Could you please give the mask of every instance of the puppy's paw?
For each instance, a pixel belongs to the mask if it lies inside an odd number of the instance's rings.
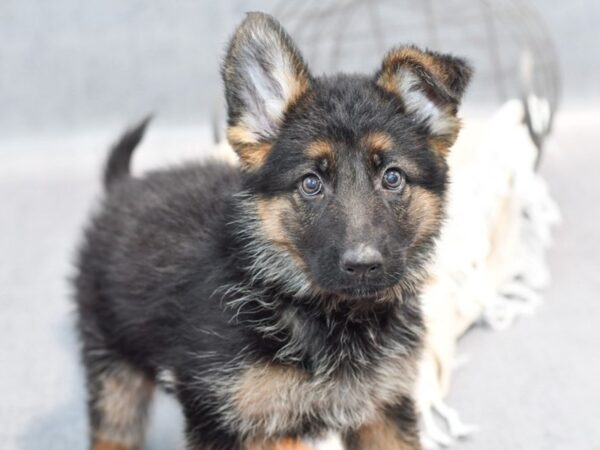
[[[313,448],[308,446],[300,440],[296,439],[291,439],[287,438],[280,441],[275,444],[271,450],[314,450]]]
[[[92,450],[136,450],[136,449],[116,443],[109,442],[105,441],[98,441],[94,443]]]

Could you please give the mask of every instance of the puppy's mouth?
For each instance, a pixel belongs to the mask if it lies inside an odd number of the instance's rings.
[[[334,294],[345,299],[353,301],[374,301],[383,299],[389,297],[390,286],[378,285],[363,285],[361,286],[345,286],[337,288]]]

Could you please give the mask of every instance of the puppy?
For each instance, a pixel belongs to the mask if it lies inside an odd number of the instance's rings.
[[[131,450],[141,448],[147,412],[156,384],[173,391],[182,405],[186,422],[187,450],[274,449],[303,437],[316,438],[328,432],[340,433],[347,449],[420,449],[418,429],[412,396],[424,328],[418,296],[443,218],[447,173],[446,156],[459,131],[457,108],[472,71],[463,60],[409,46],[390,51],[375,76],[341,75],[313,77],[289,36],[271,16],[251,12],[237,29],[228,47],[222,70],[228,109],[228,140],[240,158],[240,168],[216,162],[151,173],[140,179],[129,175],[130,156],[143,135],[146,122],[127,132],[111,151],[105,173],[106,197],[85,234],[78,260],[76,296],[89,399],[92,449]]]

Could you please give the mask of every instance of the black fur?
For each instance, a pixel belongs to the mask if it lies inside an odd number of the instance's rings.
[[[108,190],[114,182],[125,177],[129,176],[131,158],[133,151],[141,141],[145,132],[147,126],[151,119],[150,115],[137,125],[126,132],[112,148],[106,164],[104,176],[104,186]]]
[[[282,421],[276,430],[246,426],[254,423],[228,403],[237,401],[229,390],[253,367],[289,370],[301,380],[319,380],[333,386],[359,379],[364,381],[351,395],[363,395],[370,383],[382,383],[381,375],[391,366],[399,371],[388,374],[412,387],[424,327],[417,297],[441,222],[443,209],[422,212],[427,197],[442,203],[447,182],[447,168],[444,158],[429,146],[429,127],[404,112],[402,100],[379,86],[375,77],[342,75],[320,78],[310,76],[288,37],[274,20],[254,15],[249,18],[256,32],[276,33],[281,44],[303,68],[293,72],[307,81],[307,90],[283,111],[273,130],[260,136],[272,144],[263,164],[248,172],[217,161],[151,173],[139,179],[127,174],[132,151],[143,135],[147,120],[126,134],[113,149],[104,175],[108,193],[86,232],[79,256],[76,282],[79,323],[88,378],[93,432],[109,428],[111,411],[102,401],[105,379],[121,367],[152,383],[164,381],[166,373],[175,375],[169,383],[184,407],[189,449],[248,449],[248,440],[319,434],[334,426],[348,438],[360,432],[360,422],[346,426],[324,405],[295,420]],[[263,114],[262,108],[246,107],[243,91],[252,88],[252,79],[230,65],[243,63],[237,58],[227,58],[223,69],[232,127],[246,114]],[[383,257],[379,273],[358,278],[341,270],[339,260],[346,249],[358,243],[376,247]],[[381,406],[383,416],[392,417],[413,447],[418,449],[415,411],[408,392],[397,392]],[[260,204],[285,205],[285,214],[276,216],[286,243],[276,243],[258,210]],[[385,133],[395,144],[372,161],[361,140],[372,132]],[[308,200],[299,193],[298,184],[306,173],[317,173],[324,184],[322,198]],[[401,192],[387,192],[377,184],[387,167],[400,167],[407,187]],[[306,150],[315,139],[331,143],[335,166],[307,157]],[[248,38],[246,31],[235,36],[230,48],[242,48]],[[120,439],[105,431],[101,440]],[[422,230],[425,217],[432,225]],[[260,103],[260,94],[251,100]]]

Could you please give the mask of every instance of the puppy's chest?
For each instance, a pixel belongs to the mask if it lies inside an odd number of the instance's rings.
[[[318,422],[321,428],[332,430],[342,430],[356,427],[376,417],[386,405],[392,404],[403,396],[410,394],[414,375],[414,365],[405,356],[395,355],[378,361],[371,366],[353,370],[340,370],[328,375],[312,375],[298,368],[273,364],[251,365],[242,368],[228,389],[221,409],[232,426],[247,433],[258,433],[268,435],[284,432],[304,429],[308,423]]]

